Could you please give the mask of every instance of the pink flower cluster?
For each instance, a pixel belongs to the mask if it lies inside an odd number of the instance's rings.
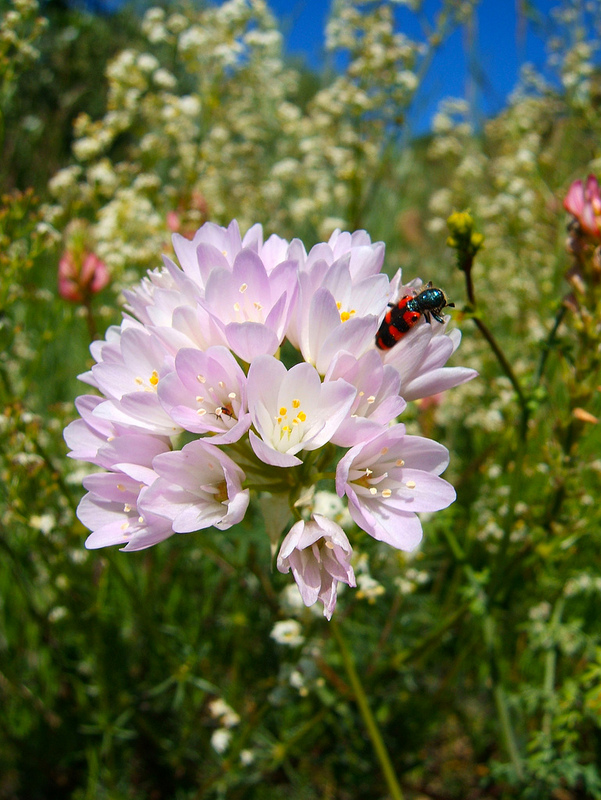
[[[128,551],[144,549],[173,535],[214,527],[224,530],[243,520],[252,492],[288,492],[297,520],[281,545],[277,566],[282,573],[291,569],[306,605],[321,599],[328,619],[334,610],[338,581],[354,585],[350,542],[339,524],[317,513],[299,513],[293,502],[335,465],[335,487],[357,525],[374,538],[406,551],[415,548],[423,535],[418,514],[446,508],[456,498],[452,486],[440,477],[448,462],[448,450],[434,441],[406,434],[404,425],[396,421],[409,400],[430,396],[475,377],[473,369],[444,366],[461,341],[458,330],[447,332],[445,324],[421,322],[389,352],[375,348],[375,335],[390,302],[419,289],[419,280],[402,287],[400,272],[391,280],[381,272],[385,245],[372,242],[366,232],[337,232],[307,252],[300,240],[287,241],[274,235],[264,241],[261,225],[254,225],[243,238],[235,221],[225,228],[206,222],[191,241],[176,233],[172,242],[181,267],[169,259],[128,293],[123,321],[90,347],[96,364],[80,378],[98,392],[76,400],[80,418],[69,425],[64,434],[72,456],[101,468],[84,479],[85,495],[78,508],[79,519],[92,531],[85,544],[89,549],[118,544]],[[285,339],[296,355],[288,368],[279,357]]]
[[[581,179],[572,183],[564,200],[564,208],[573,215],[584,232],[597,240],[601,240],[601,192],[597,178],[593,175],[589,175],[585,184]]]
[[[59,261],[58,274],[58,286],[59,294],[65,299],[75,303],[84,303],[89,300],[90,296],[99,292],[108,285],[110,278],[107,266],[98,256],[93,253],[85,251],[82,253],[70,250],[64,253]]]

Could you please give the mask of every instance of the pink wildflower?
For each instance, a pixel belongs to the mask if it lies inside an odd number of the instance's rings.
[[[586,185],[581,179],[572,183],[564,200],[563,204],[565,209],[576,218],[583,231],[594,238],[601,239],[601,192],[597,178],[592,174],[587,177]]]
[[[324,606],[324,616],[330,620],[337,601],[337,585],[340,580],[353,588],[356,584],[353,568],[350,564],[352,548],[346,534],[335,522],[316,513],[310,522],[300,521],[294,524],[282,544],[277,561],[277,567],[280,572],[286,573],[291,569],[304,603],[309,607],[320,599]]]
[[[422,437],[405,435],[404,425],[400,424],[384,431],[370,441],[351,448],[338,464],[336,478],[337,492],[340,497],[346,495],[351,516],[358,526],[375,538],[399,549],[412,551],[422,539],[421,523],[415,512],[429,512],[443,509],[455,501],[455,492],[452,486],[438,476],[448,465],[448,451],[442,445]]]
[[[461,341],[459,331],[446,332],[447,322],[419,323],[390,350],[378,351],[374,339],[389,302],[422,285],[418,279],[402,287],[400,269],[391,281],[381,270],[385,248],[362,231],[351,234],[338,231],[307,253],[302,242],[271,235],[265,242],[261,225],[252,226],[243,237],[235,220],[226,228],[207,222],[189,239],[176,232],[172,242],[181,267],[168,258],[125,294],[127,303],[121,324],[108,329],[105,340],[91,343],[94,366],[80,377],[102,396],[85,395],[76,401],[80,417],[64,430],[71,456],[103,469],[83,479],[87,493],[79,504],[78,517],[91,531],[85,546],[92,548],[123,544],[125,550],[143,549],[174,535],[215,527],[223,531],[243,520],[253,492],[275,499],[265,524],[273,545],[286,527],[291,510],[288,501],[309,507],[310,521],[296,522],[282,543],[277,562],[280,572],[292,571],[306,606],[321,600],[328,620],[336,605],[338,581],[355,586],[349,539],[336,522],[338,511],[320,513],[312,492],[316,481],[332,480],[332,459],[337,456],[336,491],[356,524],[376,539],[408,551],[416,547],[423,533],[417,513],[440,510],[454,501],[454,489],[440,477],[448,462],[447,450],[435,442],[407,434],[398,420],[409,400],[434,395],[476,376],[472,369],[444,366]],[[109,279],[98,257],[86,253],[78,271],[76,257],[68,252],[60,262],[61,295],[83,303]]]
[[[98,293],[110,282],[110,276],[106,265],[96,254],[86,251],[80,254],[68,249],[59,260],[58,275],[58,291],[63,298],[74,303],[84,303],[88,301],[91,295]]]

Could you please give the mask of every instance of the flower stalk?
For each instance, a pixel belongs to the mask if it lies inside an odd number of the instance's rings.
[[[347,646],[340,627],[334,619],[331,623],[333,633],[338,645],[346,672],[352,687],[356,702],[379,763],[391,797],[395,800],[403,800],[404,796],[379,728],[370,707],[368,699],[356,669],[353,658]]]
[[[458,268],[464,273],[466,282],[466,291],[469,304],[472,312],[470,316],[495,355],[503,371],[510,381],[516,393],[521,410],[521,424],[520,428],[521,438],[525,437],[530,411],[528,399],[510,363],[489,328],[478,313],[478,307],[472,273],[475,257],[484,244],[484,235],[474,230],[474,221],[469,211],[451,213],[447,222],[450,233],[446,244],[456,250]]]

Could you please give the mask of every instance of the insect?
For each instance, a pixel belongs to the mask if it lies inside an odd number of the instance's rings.
[[[224,417],[233,418],[234,415],[232,410],[227,406],[216,406],[214,414],[219,420]]]
[[[386,314],[382,323],[376,335],[376,344],[379,349],[386,350],[391,348],[412,329],[422,317],[430,324],[430,315],[441,324],[444,320],[440,312],[446,307],[454,307],[454,303],[450,303],[442,290],[432,286],[430,281],[423,290],[416,295],[406,295],[399,300],[397,304],[389,304],[390,309]]]

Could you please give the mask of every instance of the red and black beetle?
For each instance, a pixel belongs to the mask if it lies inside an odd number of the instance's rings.
[[[454,303],[450,303],[441,289],[433,287],[431,281],[418,295],[406,295],[399,300],[397,304],[389,304],[390,309],[386,314],[382,323],[376,335],[376,346],[383,350],[390,349],[408,333],[423,316],[429,324],[431,316],[440,323],[444,322],[441,312],[446,307],[454,307]]]

